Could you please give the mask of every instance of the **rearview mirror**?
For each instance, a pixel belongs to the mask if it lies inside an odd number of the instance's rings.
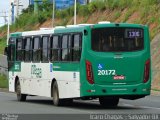
[[[8,56],[8,47],[5,47],[4,51],[4,55]]]

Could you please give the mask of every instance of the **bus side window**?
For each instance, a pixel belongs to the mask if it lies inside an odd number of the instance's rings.
[[[15,49],[16,38],[10,38],[9,41],[9,45],[7,49],[7,54],[8,52],[7,57],[8,55],[8,61],[14,61],[15,59],[15,51],[16,47]]]
[[[71,35],[69,34],[65,35],[63,35],[62,38],[62,61],[72,61],[72,40],[71,42],[72,38],[71,40]]]
[[[10,45],[8,48],[8,60],[10,61],[14,61],[15,51],[15,46],[14,45]]]
[[[15,45],[9,45],[8,48],[8,70],[12,70],[10,69],[14,66],[15,56],[15,52],[16,48]]]
[[[24,59],[24,52],[22,46],[23,48],[22,38],[18,38],[16,44],[16,60],[19,61],[23,61]]]
[[[59,36],[53,36],[53,38],[51,40],[51,61],[59,61],[60,59],[60,47],[59,40]]]
[[[63,35],[62,38],[62,61],[68,61],[68,35]]]
[[[82,38],[81,34],[75,34],[73,35],[73,39],[72,43],[73,41],[73,46],[72,51],[73,61],[80,61],[81,55],[82,42]]]
[[[68,44],[68,61],[72,61],[72,37],[73,36],[69,35]]]
[[[34,37],[33,40],[33,52],[32,61],[37,62],[41,61],[41,48],[40,41],[40,37]]]
[[[48,36],[44,36],[43,38],[42,36],[42,61],[45,62],[49,60],[49,52],[48,54],[49,49],[48,51],[49,46],[48,41],[49,43],[49,37]]]
[[[24,43],[25,54],[24,61],[31,61],[31,55],[32,57],[31,52],[31,46],[32,46],[31,42],[31,38],[25,38]]]

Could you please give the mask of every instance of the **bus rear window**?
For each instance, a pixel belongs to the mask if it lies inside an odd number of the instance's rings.
[[[92,39],[91,41],[92,45],[92,49],[93,51],[102,52],[119,52],[123,51],[125,52],[134,51],[138,51],[143,50],[144,46],[144,40],[143,29],[137,28],[97,28],[92,30]]]

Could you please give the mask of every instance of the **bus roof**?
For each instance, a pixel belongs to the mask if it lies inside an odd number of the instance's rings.
[[[14,32],[16,33],[12,33],[11,32],[10,37],[18,37],[22,36],[22,32]]]
[[[39,35],[52,34],[54,33],[54,29],[46,29],[48,30],[43,29],[42,30],[32,31],[30,31],[22,32],[22,36],[26,36]]]
[[[12,33],[11,32],[10,37],[17,37],[26,36],[41,35],[49,34],[58,33],[76,32],[81,32],[86,28],[92,26],[92,28],[111,27],[119,26],[120,27],[141,27],[145,25],[138,24],[122,23],[111,23],[107,22],[109,23],[102,22],[104,23],[100,22],[99,24],[87,24],[71,25],[67,25],[66,27],[64,26],[58,26],[54,28],[48,28],[32,31],[18,32]]]

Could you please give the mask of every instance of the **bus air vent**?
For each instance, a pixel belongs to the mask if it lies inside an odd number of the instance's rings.
[[[110,24],[112,22],[108,21],[102,21],[98,22],[98,24]]]

